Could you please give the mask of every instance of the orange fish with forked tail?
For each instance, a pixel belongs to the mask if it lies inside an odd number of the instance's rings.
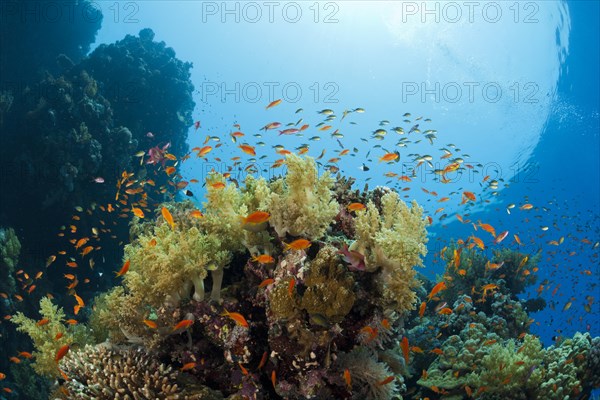
[[[410,349],[408,339],[405,335],[402,340],[400,345],[402,350],[403,356],[406,364],[408,367],[409,359],[409,353]]]
[[[233,320],[236,324],[245,328],[249,328],[249,325],[247,321],[244,317],[244,316],[238,313],[232,312],[230,312],[225,309],[225,312],[220,315],[225,316],[226,316]]]
[[[193,320],[185,319],[181,321],[173,327],[172,332],[176,332],[177,331],[186,329],[190,327],[194,322]]]
[[[166,222],[170,225],[171,229],[174,229],[174,221],[172,216],[170,212],[166,207],[162,207],[161,211],[162,215]]]
[[[308,248],[311,246],[311,242],[309,240],[305,239],[297,239],[290,243],[284,243],[286,251],[287,250],[303,250]]]
[[[439,292],[446,289],[447,287],[445,281],[442,281],[435,285],[428,296],[428,300],[430,300]]]
[[[119,277],[124,275],[128,272],[130,265],[130,260],[127,260],[122,267],[117,273],[116,271],[116,277]]]
[[[68,345],[63,345],[57,352],[55,356],[55,362],[58,363],[68,352],[70,348],[70,346]]]

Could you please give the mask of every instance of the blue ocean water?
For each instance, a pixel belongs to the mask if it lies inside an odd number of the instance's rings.
[[[406,201],[416,199],[430,219],[428,253],[419,272],[429,280],[441,279],[448,266],[439,256],[448,245],[475,236],[483,240],[487,257],[502,246],[539,258],[536,283],[519,296],[522,300],[543,298],[547,307],[531,314],[531,331],[548,347],[581,332],[600,336],[600,51],[600,3],[594,1],[492,2],[263,2],[155,1],[151,2],[94,2],[82,11],[82,20],[57,23],[52,2],[31,2],[27,13],[19,14],[18,2],[8,2],[2,8],[3,57],[0,120],[2,157],[8,161],[2,176],[0,225],[3,241],[8,235],[4,228],[14,227],[22,247],[19,261],[3,279],[0,292],[7,295],[0,308],[6,316],[0,325],[1,347],[0,386],[13,389],[0,394],[0,398],[29,398],[14,360],[15,350],[35,350],[29,340],[6,321],[19,310],[37,320],[39,299],[50,293],[72,318],[73,290],[63,278],[73,273],[80,285],[76,292],[91,305],[94,297],[116,285],[113,272],[122,267],[123,248],[129,241],[130,206],[144,208],[148,220],[153,206],[124,204],[125,211],[98,215],[99,206],[109,202],[117,207],[121,185],[132,183],[122,171],[146,165],[153,153],[170,149],[175,156],[179,181],[190,185],[175,189],[172,173],[141,176],[140,181],[152,177],[178,200],[192,200],[200,210],[207,190],[203,182],[211,170],[229,174],[227,181],[242,184],[248,174],[270,178],[286,170],[272,165],[285,157],[283,149],[317,158],[319,174],[327,171],[355,179],[355,188],[387,186],[397,190]],[[85,60],[128,35],[150,38],[174,49],[150,66],[135,58],[151,47],[146,39],[126,50],[110,50],[99,59]],[[63,235],[73,243],[97,227],[103,229],[93,250],[94,264],[75,252],[60,256]],[[164,85],[151,79],[155,71],[179,71],[174,58],[193,64],[189,75]],[[16,41],[15,28],[37,52],[23,55],[22,67],[14,60],[7,39]],[[65,91],[75,99],[82,90],[89,98],[99,92],[113,103],[111,115],[108,103],[79,103],[73,108]],[[56,76],[73,67],[70,84],[57,81],[36,86],[46,69]],[[40,36],[22,33],[38,26],[41,32],[58,32],[57,49],[44,45]],[[176,111],[189,105],[188,97],[171,96],[170,90],[186,92],[186,77],[194,85],[189,97],[196,105],[183,115]],[[183,158],[187,149],[212,146],[211,156]],[[112,123],[129,127],[133,141],[121,138]],[[123,69],[110,70],[110,62],[121,58],[133,61]],[[86,143],[86,129],[102,144],[103,152]],[[256,157],[242,152],[241,143],[254,147]],[[380,158],[396,152],[398,162],[387,163]],[[498,236],[487,233],[481,225],[492,224]],[[91,84],[80,70],[105,83]],[[165,169],[165,159],[158,157],[154,167]],[[274,122],[282,123],[275,129],[260,129]],[[63,99],[64,113],[53,101]],[[452,163],[461,168],[442,173]],[[69,42],[80,33],[82,44]],[[92,312],[84,308],[80,323]],[[307,130],[287,132],[307,124]]]

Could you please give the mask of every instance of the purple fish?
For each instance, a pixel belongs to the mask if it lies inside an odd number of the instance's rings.
[[[170,145],[170,142],[162,147],[156,146],[154,147],[149,149],[148,152],[149,159],[146,162],[146,164],[156,164],[161,163],[164,167],[165,159],[166,161],[165,155],[167,151],[171,144]]]
[[[356,251],[350,251],[345,243],[343,247],[338,253],[342,254],[342,258],[345,262],[349,264],[348,267],[351,271],[364,271],[366,267],[364,261],[364,255]]]

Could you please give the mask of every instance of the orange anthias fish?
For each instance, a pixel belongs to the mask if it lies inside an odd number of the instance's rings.
[[[145,325],[152,329],[157,329],[158,327],[158,326],[155,321],[144,319],[143,322]]]
[[[134,215],[141,219],[145,216],[143,211],[140,208],[132,207],[132,209],[131,209]]]
[[[34,356],[29,352],[25,351],[21,351],[20,353],[19,351],[18,357],[22,357],[28,359],[30,359]]]
[[[489,224],[479,222],[478,225],[484,230],[489,233],[493,236],[496,237],[495,229]]]
[[[284,243],[286,251],[287,250],[303,250],[308,248],[311,246],[311,242],[309,240],[305,239],[297,239],[290,243]]]
[[[84,248],[83,249],[81,253],[81,256],[84,257],[91,252],[95,248],[92,246],[87,246]]]
[[[422,318],[423,318],[426,308],[426,302],[422,302],[419,309],[419,317]]]
[[[401,342],[400,346],[402,350],[403,356],[406,364],[408,367],[409,361],[409,351],[410,349],[408,339],[406,336],[404,336]]]
[[[289,281],[288,288],[288,293],[290,297],[293,295],[293,290],[295,286],[296,282],[294,278],[293,278]]]
[[[80,238],[75,245],[75,249],[77,249],[84,245],[85,244],[89,241],[89,238]]]
[[[463,199],[462,203],[465,203],[467,200],[474,201],[476,200],[476,197],[474,193],[468,191],[464,191],[463,194]]]
[[[391,153],[387,153],[383,155],[383,156],[379,158],[379,162],[390,162],[395,161],[399,159],[399,155],[397,152],[393,152]]]
[[[238,364],[243,375],[249,375],[249,371],[245,368],[241,362],[238,362]]]
[[[57,352],[55,356],[55,362],[58,363],[68,352],[70,348],[70,346],[68,345],[63,345]]]
[[[352,387],[351,380],[351,375],[349,370],[347,369],[345,369],[343,375],[344,373],[344,379],[348,388],[350,389]]]
[[[505,231],[497,235],[494,241],[494,244],[498,244],[501,242],[508,236],[509,232],[510,231]]]
[[[242,217],[244,223],[260,224],[266,222],[270,219],[270,215],[268,212],[260,211],[256,211],[246,216],[248,217]]]
[[[266,106],[266,110],[267,109],[274,107],[278,105],[282,102],[282,99],[278,99],[273,101]]]
[[[271,283],[274,283],[274,279],[270,278],[267,278],[258,285],[259,289],[260,288],[273,284]]]
[[[171,229],[174,229],[174,221],[172,216],[170,212],[166,207],[162,207],[161,211],[162,215],[166,222],[170,225]]]
[[[243,144],[238,146],[244,153],[254,156],[256,155],[256,152],[254,146],[246,145]]]
[[[193,320],[185,319],[181,321],[173,327],[172,332],[173,332],[186,329],[191,326],[194,322]]]
[[[354,211],[365,210],[366,208],[366,206],[364,204],[360,203],[352,203],[347,206],[347,210],[350,211]]]
[[[484,250],[485,247],[483,241],[479,238],[473,235],[473,236],[470,237],[471,239],[476,245],[478,247],[482,250]]]
[[[194,362],[190,362],[185,364],[180,368],[180,371],[185,371],[190,370],[196,367],[196,363]]]
[[[196,151],[199,158],[201,158],[205,157],[208,153],[212,151],[213,148],[210,146],[205,146],[201,148],[194,148],[193,151]]]
[[[202,218],[204,216],[202,212],[199,210],[192,210],[194,211],[190,212],[190,216],[194,217],[195,218]]]
[[[225,316],[226,316],[233,320],[236,324],[245,328],[249,328],[249,325],[244,316],[239,313],[233,312],[234,313],[228,312],[225,308],[225,312],[220,315]]]
[[[435,285],[428,296],[428,300],[430,300],[439,292],[446,289],[447,287],[445,281],[442,281]]]
[[[130,260],[127,260],[122,267],[117,273],[116,271],[116,277],[118,277],[122,276],[128,272],[130,265]]]
[[[268,353],[265,351],[262,356],[258,366],[257,368],[260,370],[266,363],[268,357]]]
[[[252,257],[252,261],[258,262],[260,264],[270,264],[275,262],[275,259],[271,256],[267,254],[261,254],[263,255],[254,256]]]
[[[383,380],[379,382],[377,382],[377,385],[382,386],[391,383],[396,378],[393,376],[388,376]]]
[[[274,369],[271,374],[271,381],[274,388],[276,388],[276,373]]]

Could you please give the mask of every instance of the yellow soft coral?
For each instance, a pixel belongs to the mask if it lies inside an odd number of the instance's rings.
[[[83,345],[90,341],[85,327],[81,326],[74,326],[68,327],[64,325],[65,317],[63,309],[53,305],[51,300],[47,297],[43,297],[40,302],[40,312],[42,319],[38,321],[25,317],[23,313],[19,312],[14,315],[11,321],[17,325],[17,330],[28,334],[32,340],[35,348],[33,355],[35,359],[32,366],[37,373],[44,376],[53,377],[59,377],[59,372],[58,367],[55,361],[56,352],[63,346],[75,343],[79,345]]]
[[[268,203],[268,210],[271,214],[270,224],[279,236],[283,237],[287,234],[294,236],[300,236],[310,239],[317,239],[323,236],[339,210],[339,205],[333,198],[331,188],[333,181],[328,172],[319,177],[315,162],[311,157],[303,158],[293,154],[286,157],[287,175],[271,183],[270,187],[271,191]]]
[[[204,281],[209,270],[215,270],[229,262],[231,255],[229,251],[224,250],[220,239],[215,235],[204,235],[198,228],[193,227],[185,231],[170,228],[168,224],[164,223],[155,227],[152,235],[142,233],[134,243],[125,247],[125,259],[129,259],[131,263],[130,270],[125,276],[125,285],[134,296],[140,296],[145,299],[146,303],[154,307],[158,307],[165,303],[176,307],[182,299],[188,298],[193,287],[195,291],[193,297],[199,301],[204,300]]]
[[[365,256],[365,262],[366,270],[372,272],[380,270],[378,280],[382,292],[384,305],[401,312],[412,309],[416,298],[413,289],[420,284],[415,278],[416,272],[413,267],[422,266],[421,257],[426,255],[426,222],[422,215],[423,210],[414,200],[410,208],[402,201],[397,193],[391,191],[384,194],[381,198],[381,213],[372,201],[367,204],[367,210],[357,213],[356,220],[356,240],[349,249],[357,251]]]

